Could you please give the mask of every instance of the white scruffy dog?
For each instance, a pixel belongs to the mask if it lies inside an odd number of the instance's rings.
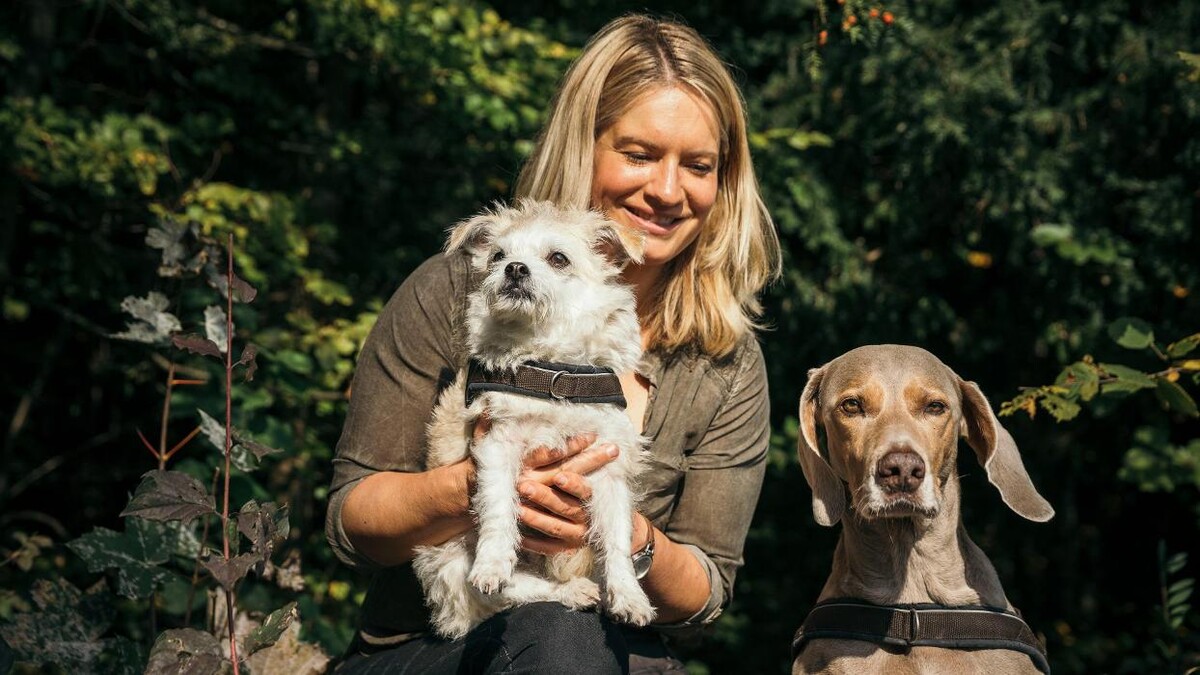
[[[460,461],[470,453],[476,463],[477,489],[471,500],[479,528],[439,546],[418,548],[413,564],[431,610],[436,633],[456,639],[490,616],[514,605],[553,600],[576,610],[596,606],[603,592],[602,609],[617,621],[646,626],[654,617],[654,609],[635,576],[631,560],[632,519],[635,497],[631,488],[645,445],[620,405],[534,398],[504,391],[483,391],[467,404],[464,370],[439,399],[429,431],[429,468]],[[516,208],[500,207],[452,227],[446,252],[467,251],[483,282],[469,297],[465,336],[470,356],[486,370],[515,372],[518,366],[532,361],[605,367],[619,373],[632,370],[642,357],[633,290],[618,279],[622,265],[641,258],[641,240],[595,212],[559,209],[547,203],[523,201]],[[573,553],[544,556],[520,550],[518,479],[526,453],[537,447],[564,447],[569,437],[590,432],[619,448],[619,457],[588,476],[592,497],[585,505],[590,516],[589,547]],[[491,425],[487,435],[471,444],[475,421],[486,412]]]

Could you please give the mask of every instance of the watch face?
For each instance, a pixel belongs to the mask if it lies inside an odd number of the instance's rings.
[[[639,554],[632,561],[636,577],[636,578],[641,579],[648,573],[653,561],[652,555],[643,554]]]

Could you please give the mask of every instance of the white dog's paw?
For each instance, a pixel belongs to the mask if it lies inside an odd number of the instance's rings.
[[[501,560],[483,560],[477,559],[467,577],[468,582],[480,592],[488,595],[499,593],[512,578],[514,563],[509,561]]]
[[[619,622],[640,626],[648,625],[655,618],[655,610],[647,596],[640,586],[635,584],[632,588],[619,588],[611,585],[607,590],[607,602],[604,611]]]
[[[593,581],[585,577],[575,577],[561,584],[556,595],[559,603],[571,609],[579,610],[593,608],[599,603],[599,586]]]

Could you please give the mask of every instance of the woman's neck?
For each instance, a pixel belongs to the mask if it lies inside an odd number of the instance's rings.
[[[662,300],[656,296],[655,291],[663,271],[662,266],[654,266],[630,264],[621,273],[622,280],[634,289],[636,300],[636,311],[639,322],[643,327],[641,332],[643,349],[649,351],[653,346],[650,342],[650,337],[645,327],[648,324],[646,320],[654,303]]]

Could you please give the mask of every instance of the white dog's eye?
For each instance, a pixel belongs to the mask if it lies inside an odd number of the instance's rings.
[[[491,262],[494,263],[498,262],[503,258],[505,254],[502,250],[498,250],[491,256]]]
[[[925,405],[924,409],[926,414],[935,416],[940,415],[946,412],[947,408],[946,404],[940,401],[933,401]]]
[[[564,268],[570,264],[570,260],[562,252],[555,251],[548,256],[547,260],[550,265],[556,269],[560,269]]]
[[[863,413],[862,403],[857,398],[848,398],[839,403],[839,409],[844,413],[848,415],[858,415]]]

